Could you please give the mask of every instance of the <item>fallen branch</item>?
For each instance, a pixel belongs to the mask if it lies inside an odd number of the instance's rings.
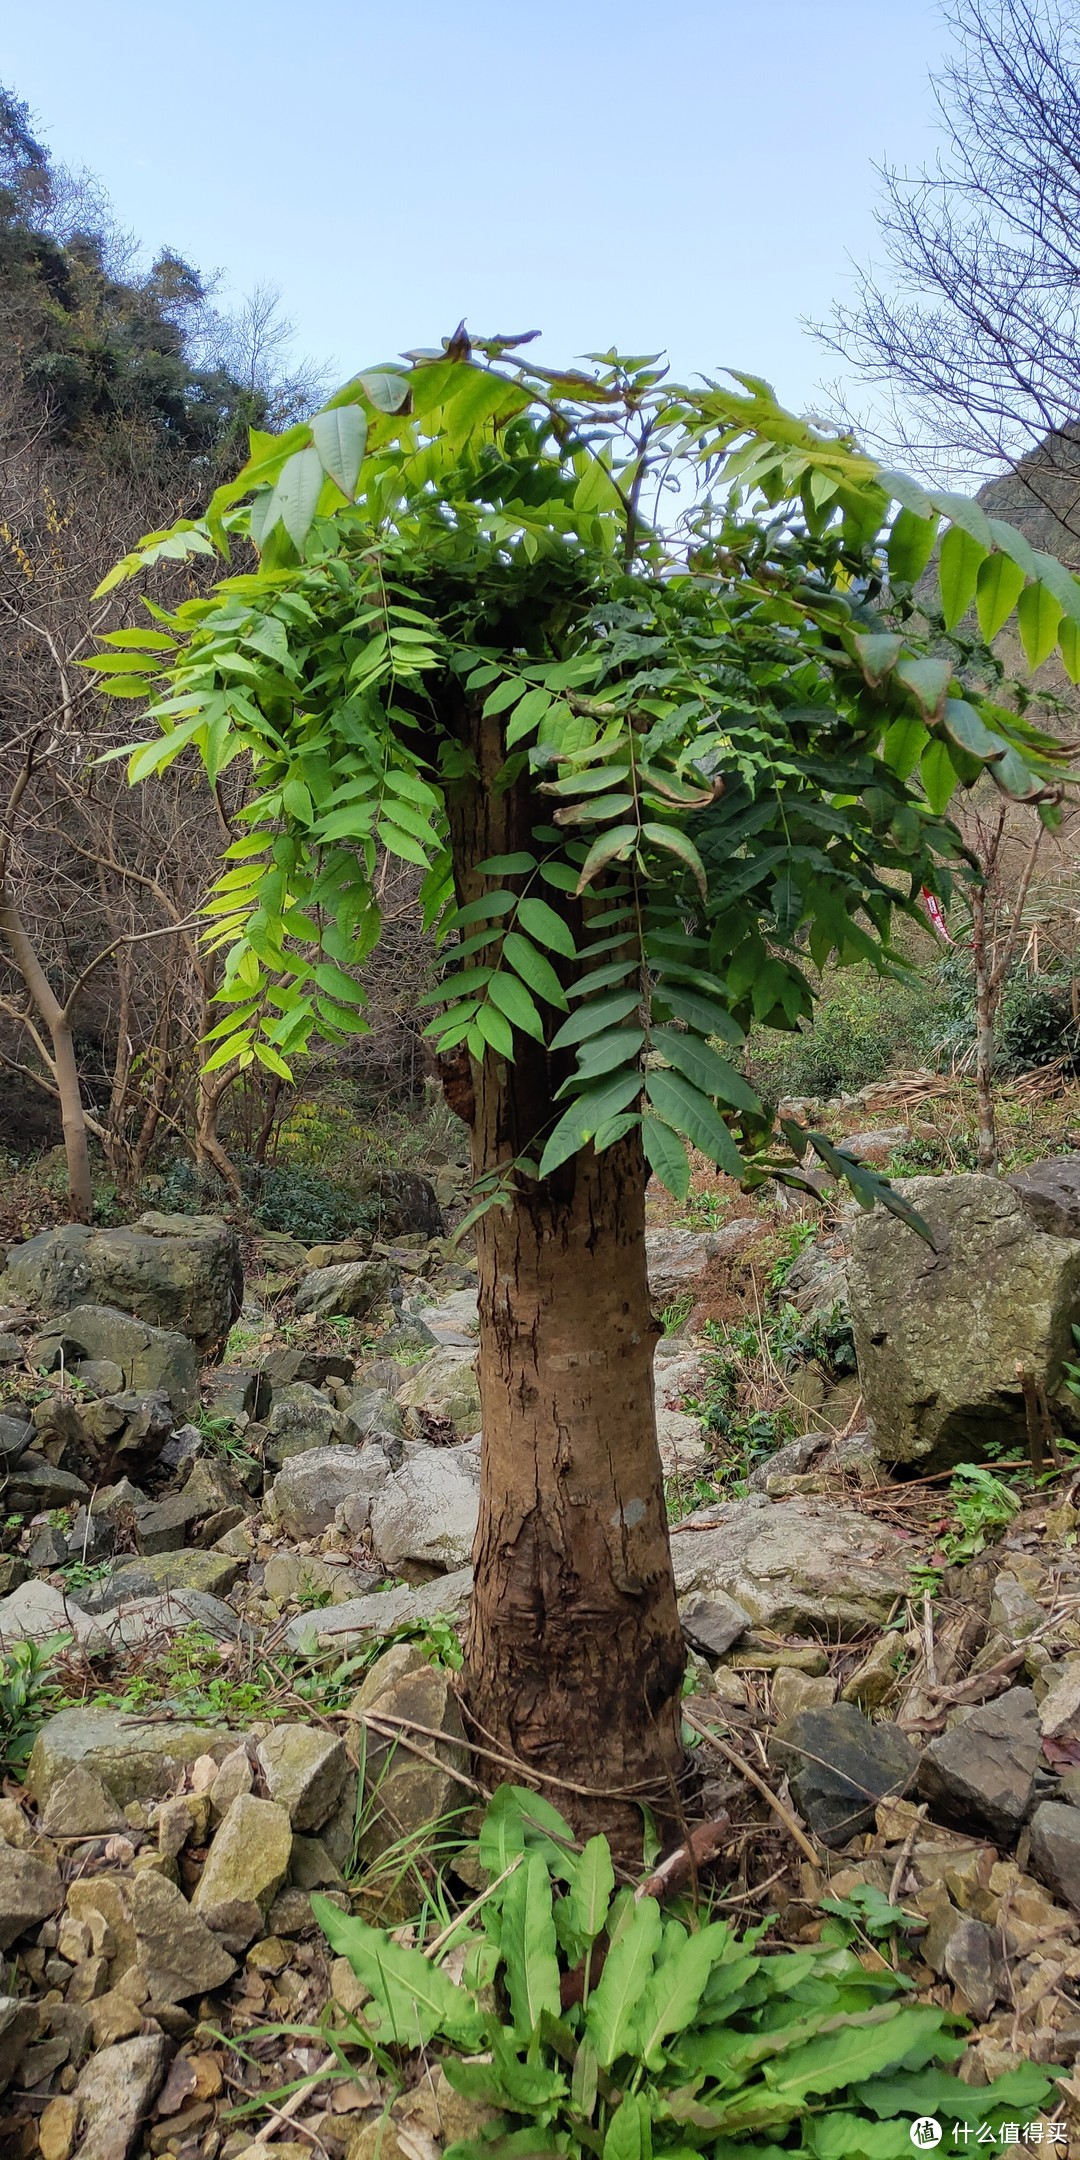
[[[820,1866],[819,1856],[789,1811],[763,1779],[725,1742],[710,1728],[700,1722],[684,1703],[683,1718],[711,1745],[759,1792],[786,1830],[815,1868]]]

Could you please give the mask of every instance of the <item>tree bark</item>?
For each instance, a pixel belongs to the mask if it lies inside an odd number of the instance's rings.
[[[54,993],[11,895],[0,891],[0,933],[5,938],[28,993],[50,1038],[54,1077],[60,1103],[71,1212],[76,1221],[89,1221],[92,1210],[92,1190],[86,1119],[81,1096],[81,1086],[69,1015]]]
[[[478,1368],[483,1430],[480,1517],[474,1553],[475,1581],[465,1657],[465,1699],[478,1733],[514,1758],[518,1780],[534,1780],[583,1832],[603,1826],[619,1849],[641,1854],[641,1799],[668,1818],[677,1816],[676,1782],[682,1762],[680,1699],[686,1655],[677,1611],[656,1428],[652,1365],[658,1330],[650,1315],[644,1247],[645,1165],[637,1133],[597,1156],[591,1145],[543,1181],[508,1170],[517,1157],[537,1153],[562,1106],[553,1099],[574,1060],[518,1034],[512,1064],[490,1050],[458,1096],[471,1122],[474,1175],[507,1171],[508,1206],[492,1206],[477,1226],[480,1337]],[[502,791],[493,784],[504,760],[499,727],[472,714],[462,726],[477,763],[477,778],[461,785],[449,807],[459,900],[474,898],[484,885],[471,866],[489,855],[533,846],[532,828],[549,814],[525,777]],[[584,926],[581,902],[559,895],[563,917],[577,937]],[[580,966],[557,962],[565,983],[580,975]]]
[[[985,888],[977,885],[972,892],[972,954],[975,996],[976,1026],[975,1062],[978,1138],[978,1166],[980,1170],[994,1173],[998,1159],[993,1081],[996,1004],[992,957],[988,949]]]

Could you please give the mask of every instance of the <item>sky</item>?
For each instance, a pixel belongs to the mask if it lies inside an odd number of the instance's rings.
[[[851,291],[852,264],[874,257],[875,161],[915,167],[933,155],[935,114],[928,80],[948,41],[934,0],[563,0],[528,8],[516,0],[381,0],[186,0],[183,6],[133,0],[49,0],[45,9],[9,11],[0,47],[0,79],[26,101],[56,160],[92,169],[107,183],[121,224],[222,276],[227,294],[276,283],[303,352],[331,363],[338,379],[410,347],[434,345],[463,318],[479,334],[543,330],[542,357],[564,363],[591,350],[666,351],[677,376],[737,366],[770,378],[785,404],[819,411],[837,366],[801,327]]]

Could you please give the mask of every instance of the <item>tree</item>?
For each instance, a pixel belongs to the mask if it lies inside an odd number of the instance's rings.
[[[1062,747],[954,680],[951,668],[884,624],[873,603],[887,564],[894,586],[922,574],[945,512],[957,518],[965,574],[1009,597],[1022,544],[960,498],[933,498],[779,409],[767,385],[671,387],[656,363],[600,356],[591,375],[517,361],[513,339],[469,344],[463,329],[440,351],[360,374],[307,424],[253,440],[251,461],[195,525],[152,537],[112,571],[108,586],[186,547],[254,540],[260,558],[202,598],[104,642],[103,681],[152,698],[129,774],[140,781],[194,748],[214,781],[232,759],[250,759],[256,787],[210,903],[213,941],[226,955],[209,1067],[234,1059],[285,1074],[315,1028],[331,1042],[364,1025],[353,969],[377,938],[376,847],[425,866],[424,903],[445,947],[434,1030],[455,1103],[471,1124],[476,1192],[484,1465],[465,1691],[477,1734],[529,1779],[563,1779],[583,1824],[600,1815],[629,1841],[641,1799],[670,1809],[681,1760],[679,1700],[684,1665],[656,1439],[643,1224],[648,1169],[685,1197],[689,1142],[736,1177],[800,1179],[808,1145],[859,1194],[912,1217],[902,1198],[827,1142],[789,1125],[776,1137],[737,1064],[750,1020],[791,1029],[813,1009],[809,959],[890,967],[889,923],[926,889],[945,895],[960,848],[942,813],[953,789],[983,773],[1054,818],[1064,764]],[[1080,584],[1048,557],[1031,558],[1034,590],[1079,670]],[[752,487],[775,515],[740,513],[737,489]],[[726,506],[711,500],[717,482],[738,487]],[[942,577],[958,566],[947,538]]]
[[[945,139],[935,166],[914,175],[886,166],[878,221],[891,280],[863,270],[851,305],[838,307],[822,339],[870,381],[887,388],[895,437],[929,469],[960,465],[974,472],[1023,462],[1024,478],[1034,497],[1080,539],[1077,428],[1080,418],[1080,38],[1075,9],[1054,0],[950,0],[943,10],[955,36],[955,50],[934,87]]]

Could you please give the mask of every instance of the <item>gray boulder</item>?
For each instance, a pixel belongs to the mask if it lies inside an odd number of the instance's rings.
[[[431,1826],[465,1810],[470,1798],[461,1776],[469,1769],[464,1730],[451,1675],[443,1668],[433,1667],[413,1645],[397,1644],[376,1660],[351,1705],[354,1712],[424,1726],[429,1734],[425,1744],[426,1761],[401,1748],[391,1731],[366,1730],[364,1756],[365,1810],[358,1852],[370,1864],[389,1848],[431,1836]],[[438,1731],[446,1736],[442,1742],[429,1737]]]
[[[25,1930],[52,1915],[63,1902],[63,1887],[58,1869],[54,1863],[0,1840],[0,1950],[6,1950]]]
[[[323,1318],[335,1316],[364,1317],[388,1295],[393,1278],[391,1268],[383,1261],[361,1260],[347,1262],[316,1269],[304,1277],[296,1293],[295,1306],[297,1313]]]
[[[475,1351],[448,1345],[436,1350],[412,1371],[398,1392],[396,1400],[401,1409],[412,1410],[421,1424],[427,1419],[437,1425],[449,1425],[459,1438],[468,1439],[480,1429],[481,1409]]]
[[[3,1294],[20,1299],[37,1312],[59,1315],[75,1304],[109,1305],[155,1326],[178,1330],[190,1338],[204,1355],[219,1350],[243,1302],[243,1276],[236,1233],[218,1217],[165,1215],[149,1212],[131,1226],[103,1229],[72,1223],[41,1233],[10,1253],[2,1283]],[[109,1357],[109,1351],[87,1350],[88,1357]]]
[[[46,1807],[53,1789],[77,1767],[86,1766],[122,1808],[132,1801],[157,1798],[178,1788],[185,1768],[207,1752],[219,1759],[235,1745],[235,1737],[224,1729],[187,1723],[180,1717],[135,1723],[121,1712],[75,1708],[59,1712],[45,1722],[37,1736],[26,1772],[25,1785],[40,1811]]]
[[[108,1639],[97,1622],[63,1592],[49,1583],[39,1580],[28,1580],[0,1600],[0,1646],[21,1640],[44,1641],[60,1633],[68,1633],[89,1655],[100,1655],[110,1649]]]
[[[161,2033],[131,2038],[96,2051],[83,2073],[74,2093],[81,2136],[77,2160],[127,2160],[164,2080],[175,2044]]]
[[[831,1706],[800,1711],[782,1727],[772,1744],[772,1755],[789,1769],[791,1788],[800,1809],[814,1833],[833,1850],[845,1846],[850,1839],[873,1826],[876,1805],[881,1799],[902,1797],[913,1785],[920,1761],[909,1740],[894,1723],[870,1723],[853,1703],[841,1702]]]
[[[1030,1863],[1033,1869],[1054,1892],[1064,1898],[1076,1911],[1080,1912],[1080,1808],[1054,1801],[1045,1801],[1036,1808],[1031,1820],[1030,1843]]]
[[[756,1218],[744,1218],[713,1232],[701,1232],[669,1227],[649,1228],[645,1233],[646,1258],[650,1300],[654,1311],[662,1312],[688,1291],[698,1291],[713,1261],[731,1256],[744,1248],[761,1228]]]
[[[1080,1312],[1080,1243],[1039,1230],[1014,1187],[986,1175],[907,1179],[899,1187],[930,1226],[934,1248],[891,1215],[876,1209],[855,1223],[850,1278],[851,1313],[865,1406],[878,1453],[885,1462],[917,1462],[931,1472],[983,1456],[989,1441],[1025,1448],[1026,1420],[1016,1367],[1022,1366],[1053,1400],[1060,1394],[1063,1361],[1074,1353],[1070,1326]]]
[[[288,1536],[302,1540],[319,1535],[332,1525],[339,1505],[347,1500],[369,1502],[388,1482],[392,1469],[383,1448],[376,1442],[360,1447],[319,1447],[289,1457],[274,1480],[265,1498],[264,1511],[274,1525]]]
[[[62,1311],[37,1338],[32,1350],[35,1362],[44,1370],[55,1370],[63,1359],[72,1366],[83,1358],[108,1359],[121,1369],[126,1391],[140,1397],[164,1394],[177,1418],[190,1417],[199,1403],[198,1355],[192,1341],[178,1331],[157,1327],[106,1305],[87,1303]]]
[[[20,1416],[0,1413],[0,1470],[7,1471],[13,1467],[31,1444],[34,1432],[32,1424]]]
[[[804,1634],[849,1640],[884,1624],[909,1585],[910,1547],[895,1531],[860,1512],[830,1503],[799,1499],[776,1502],[754,1495],[697,1511],[673,1528],[671,1539],[679,1603],[692,1591],[723,1594],[745,1610],[754,1626],[782,1634]]]
[[[1027,1213],[1038,1228],[1054,1237],[1080,1239],[1080,1153],[1035,1162],[1005,1180],[1019,1196]]]
[[[378,1212],[378,1230],[381,1237],[419,1236],[426,1240],[444,1236],[446,1227],[439,1202],[431,1182],[419,1172],[393,1168],[374,1174],[366,1189]]]
[[[2,1503],[5,1514],[33,1515],[49,1509],[65,1507],[74,1502],[90,1498],[90,1489],[80,1478],[55,1466],[35,1453],[29,1452],[22,1455],[2,1484]]]
[[[342,1653],[363,1644],[373,1636],[383,1636],[397,1628],[444,1617],[456,1623],[465,1620],[472,1588],[472,1568],[462,1568],[452,1574],[440,1576],[418,1587],[399,1586],[363,1595],[335,1607],[301,1614],[288,1624],[283,1638],[289,1649],[305,1653],[328,1648]]]
[[[472,1444],[453,1448],[422,1448],[375,1494],[370,1514],[373,1544],[387,1572],[416,1582],[428,1579],[434,1574],[448,1575],[470,1563],[479,1510],[480,1448]]]
[[[920,1794],[943,1819],[969,1830],[973,1823],[1004,1842],[1015,1837],[1030,1807],[1041,1753],[1041,1733],[1035,1697],[1029,1688],[1017,1687],[987,1704],[971,1709],[962,1720],[932,1740],[921,1757],[918,1784]]]
[[[274,1391],[273,1403],[266,1425],[265,1456],[270,1465],[279,1466],[288,1458],[312,1450],[326,1450],[339,1436],[341,1420],[321,1390],[309,1382],[295,1381]]]

